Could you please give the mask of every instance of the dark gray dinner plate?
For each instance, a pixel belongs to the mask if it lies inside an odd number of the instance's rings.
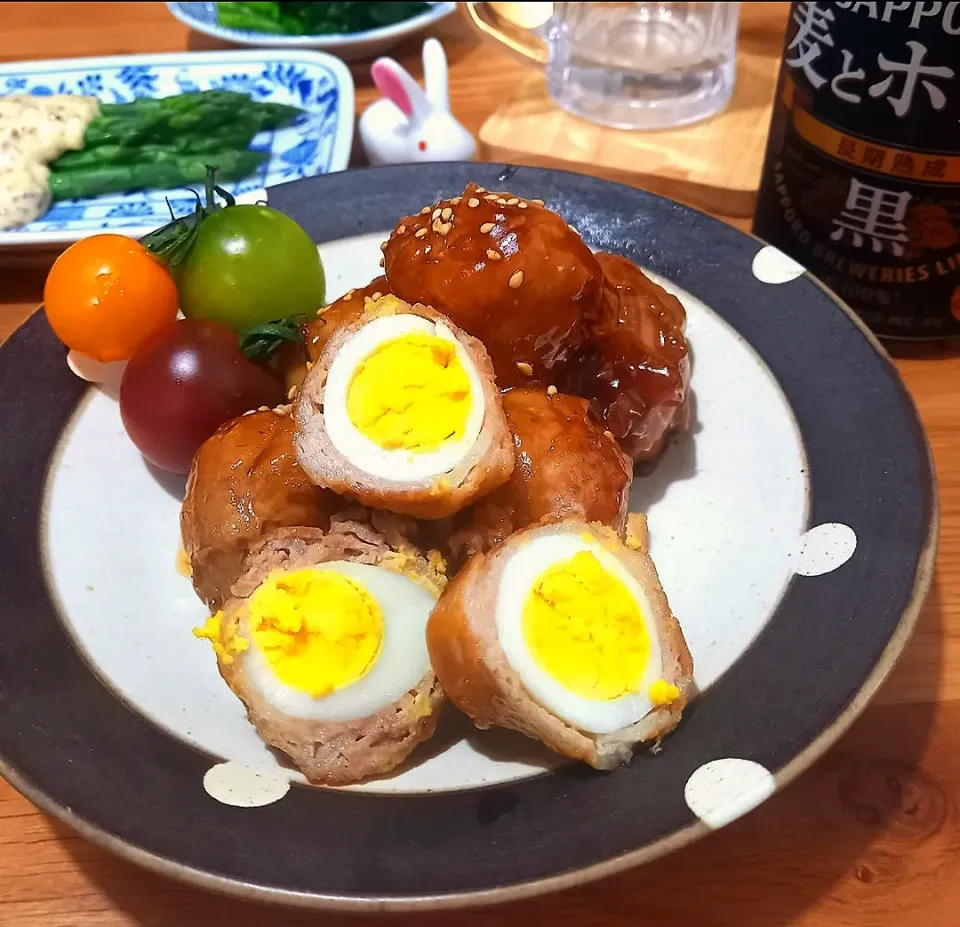
[[[832,564],[830,551],[815,550],[818,534],[798,535],[797,567],[747,647],[704,689],[658,754],[640,751],[631,766],[603,775],[575,763],[492,785],[402,793],[325,790],[296,785],[279,801],[256,808],[235,808],[211,799],[202,784],[212,757],[142,714],[91,667],[70,632],[47,573],[41,527],[46,489],[58,465],[57,446],[87,387],[64,366],[64,351],[38,313],[0,351],[0,772],[28,798],[90,839],[152,869],[198,885],[239,895],[312,907],[412,907],[486,903],[567,886],[655,858],[708,832],[726,816],[706,812],[691,783],[714,762],[735,759],[765,774],[755,796],[731,795],[728,803],[746,809],[805,769],[839,737],[877,689],[906,642],[930,582],[936,535],[936,494],[927,445],[910,398],[888,358],[847,308],[806,274],[795,274],[759,241],[677,203],[631,188],[570,173],[495,165],[450,163],[360,170],[313,178],[269,190],[270,203],[298,220],[320,244],[383,230],[427,203],[460,193],[467,181],[547,200],[594,248],[624,253],[703,303],[735,341],[775,378],[805,454],[805,529],[839,525],[856,543]],[[696,389],[696,368],[710,347],[692,338]],[[696,558],[708,554],[690,549],[690,583],[697,582]],[[134,531],[123,543],[147,544]]]

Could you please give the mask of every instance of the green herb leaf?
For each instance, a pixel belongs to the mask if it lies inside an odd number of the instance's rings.
[[[301,326],[310,316],[296,316],[288,319],[278,320],[251,326],[241,332],[238,337],[238,345],[246,357],[252,361],[264,361],[285,343],[295,343],[304,341]]]

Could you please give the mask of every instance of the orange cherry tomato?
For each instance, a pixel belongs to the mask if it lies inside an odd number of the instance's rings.
[[[117,234],[100,234],[76,242],[60,255],[49,272],[44,289],[44,306],[49,323],[57,336],[67,347],[103,362],[129,359],[141,343],[175,320],[179,302],[175,283],[167,268],[134,239]]]

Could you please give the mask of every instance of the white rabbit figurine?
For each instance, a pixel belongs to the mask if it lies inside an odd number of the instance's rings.
[[[371,68],[372,79],[385,98],[375,102],[363,112],[359,122],[359,138],[372,165],[453,160],[472,160],[477,152],[473,136],[451,115],[448,94],[447,59],[441,43],[435,38],[428,38],[424,44],[422,52],[425,92],[405,69],[393,59],[386,57],[376,59]]]

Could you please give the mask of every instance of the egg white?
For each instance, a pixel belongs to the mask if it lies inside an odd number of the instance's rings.
[[[329,369],[324,394],[324,422],[331,442],[338,452],[357,468],[376,477],[398,481],[416,481],[448,473],[469,454],[479,436],[484,418],[484,393],[478,372],[470,357],[447,325],[409,314],[380,317],[363,326],[341,346]],[[350,419],[346,406],[347,393],[357,366],[382,343],[407,335],[413,331],[436,336],[453,344],[470,382],[471,406],[462,438],[429,452],[417,453],[405,449],[385,450],[361,433]]]
[[[648,695],[648,686],[662,676],[662,656],[657,629],[651,620],[652,608],[641,586],[619,560],[599,542],[583,538],[580,532],[539,534],[513,553],[503,570],[496,599],[496,620],[500,644],[508,661],[528,693],[543,707],[576,728],[590,733],[603,734],[619,730],[637,722],[656,707]],[[557,562],[567,560],[582,551],[591,551],[604,567],[624,584],[635,599],[644,618],[650,640],[650,658],[639,691],[610,700],[589,699],[572,692],[543,669],[531,653],[522,629],[523,610],[532,588],[543,573]]]
[[[383,617],[384,631],[380,650],[373,665],[364,676],[348,686],[322,697],[314,697],[282,682],[275,674],[264,654],[251,638],[245,617],[238,631],[251,642],[249,648],[238,656],[247,679],[272,706],[286,715],[313,721],[344,722],[365,718],[390,705],[416,686],[431,669],[426,643],[426,624],[436,600],[429,592],[411,579],[383,567],[347,561],[332,561],[310,568],[331,571],[359,582],[379,604]]]

